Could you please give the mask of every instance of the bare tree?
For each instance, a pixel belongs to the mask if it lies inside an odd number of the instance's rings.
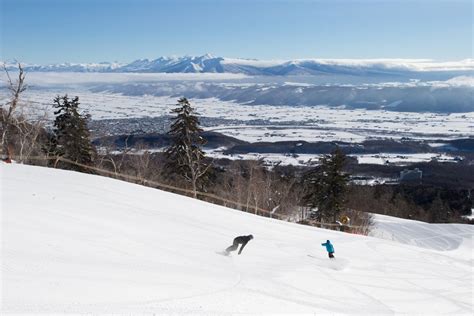
[[[15,113],[19,104],[21,93],[27,89],[27,85],[25,83],[25,79],[26,75],[20,63],[18,63],[18,70],[19,70],[17,79],[14,81],[12,80],[9,72],[5,64],[3,66],[7,79],[7,88],[10,92],[10,96],[9,100],[1,110],[1,142],[0,146],[2,151],[2,156],[7,159],[11,158],[10,145],[10,135],[12,132],[12,127],[19,125],[16,121]]]
[[[128,135],[125,140],[125,145],[123,149],[121,149],[120,160],[116,166],[116,168],[120,173],[123,169],[123,165],[124,167],[125,160],[128,156],[128,154],[132,152],[133,148],[130,146],[129,145],[128,140],[129,142],[130,135]]]
[[[110,141],[102,142],[100,147],[97,148],[98,154],[96,161],[96,163],[97,167],[101,169],[105,168],[109,169],[111,165],[113,171],[116,177],[120,171],[117,165],[115,156],[119,156],[113,153],[117,151],[116,146],[111,139]]]
[[[236,205],[231,204],[230,206],[235,208],[239,210],[244,210],[243,204],[245,206],[247,199],[248,181],[243,175],[243,167],[241,161],[232,161],[230,165],[215,185],[216,193],[223,198],[229,200],[234,201],[238,204]]]
[[[21,115],[16,121],[15,126],[17,131],[15,140],[18,146],[18,158],[20,162],[24,162],[28,160],[32,154],[39,154],[43,152],[41,147],[42,141],[42,135],[44,138],[44,126],[47,119],[48,114],[45,110],[42,116],[40,116],[33,120],[28,121],[24,115]]]
[[[139,143],[137,146],[136,151],[130,155],[131,159],[132,168],[134,169],[136,177],[140,178],[141,184],[144,184],[148,178],[149,171],[150,172],[149,168],[151,161],[151,154],[148,148],[145,144]]]
[[[245,209],[248,213],[252,208],[257,215],[259,209],[270,210],[277,206],[278,200],[276,197],[277,192],[274,187],[276,182],[274,178],[275,174],[265,168],[262,158],[256,161],[248,161],[244,162],[244,177],[246,181],[244,194],[245,198]],[[266,213],[261,215],[267,215]]]

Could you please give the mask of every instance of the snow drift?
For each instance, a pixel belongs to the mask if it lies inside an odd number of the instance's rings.
[[[0,168],[2,203],[1,217],[2,221],[1,277],[2,283],[1,312],[44,313],[199,313],[214,314],[237,313],[310,313],[376,314],[413,313],[460,315],[473,313],[472,258],[472,225],[451,231],[464,237],[446,251],[422,248],[393,241],[329,231],[260,217],[165,192],[102,177],[38,167],[2,164]],[[235,236],[251,233],[255,236],[240,256],[226,257],[215,253],[230,245]],[[336,261],[330,262],[321,244],[329,238],[335,246]],[[390,226],[390,231],[396,235],[398,226]]]

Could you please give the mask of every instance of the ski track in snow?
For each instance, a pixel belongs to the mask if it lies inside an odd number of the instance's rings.
[[[102,177],[38,167],[0,164],[2,204],[1,218],[2,236],[1,265],[2,278],[1,313],[195,313],[218,314],[253,313],[321,313],[390,315],[395,314],[428,314],[471,315],[473,308],[473,226],[455,224],[435,225],[377,215],[374,237],[347,234],[260,217],[161,191]],[[240,255],[222,256],[214,253],[229,246],[235,236],[250,233],[255,236]],[[336,260],[330,261],[324,248],[320,244],[329,238],[335,246]]]

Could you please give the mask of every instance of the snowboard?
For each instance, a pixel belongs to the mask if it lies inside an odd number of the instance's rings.
[[[215,253],[221,255],[226,256],[230,256],[230,252],[228,252],[224,250],[225,251],[218,251]]]

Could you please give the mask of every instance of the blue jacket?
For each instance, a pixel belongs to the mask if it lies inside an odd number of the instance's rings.
[[[330,253],[334,253],[334,248],[332,244],[331,244],[329,240],[328,239],[326,243],[322,243],[321,245],[326,247],[327,252]]]

